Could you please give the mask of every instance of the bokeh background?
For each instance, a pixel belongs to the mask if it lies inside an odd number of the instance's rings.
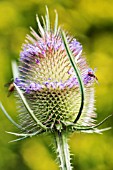
[[[98,116],[98,122],[113,112],[113,0],[43,0],[0,0],[0,99],[8,112],[16,121],[17,117],[15,99],[12,94],[8,99],[7,94],[7,88],[4,88],[4,84],[10,81],[12,77],[11,62],[13,60],[18,60],[21,46],[24,41],[25,37],[29,32],[29,27],[32,26],[37,31],[37,25],[35,17],[37,12],[39,16],[45,15],[45,5],[48,6],[52,23],[54,22],[54,9],[58,10],[59,18],[59,24],[72,35],[81,42],[88,62],[91,67],[97,69],[95,74],[98,77],[99,83],[95,85],[96,93],[96,105]],[[55,154],[52,147],[53,141],[50,136],[40,136],[14,143],[7,143],[16,138],[13,136],[5,133],[5,131],[16,131],[15,127],[10,123],[0,110],[0,170],[58,170],[58,166],[55,162]],[[113,129],[110,130],[101,135],[95,134],[90,134],[76,133],[72,135],[69,141],[72,157],[72,163],[74,167],[74,170],[113,170]],[[102,128],[112,126],[113,126],[113,119],[112,117],[100,127]]]

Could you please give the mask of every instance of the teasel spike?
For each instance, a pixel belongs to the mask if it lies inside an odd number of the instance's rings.
[[[21,100],[22,100],[25,107],[31,116],[37,124],[37,126],[38,124],[41,128],[46,129],[48,128],[40,122],[35,115],[29,106],[24,96],[18,86],[14,83],[14,85],[18,93],[21,98]]]
[[[36,19],[38,24],[39,30],[40,33],[43,38],[45,34],[44,31],[44,30],[40,22],[38,15],[36,15]]]
[[[54,35],[56,35],[58,31],[58,14],[56,10],[55,11],[55,17],[54,30]]]
[[[49,32],[50,32],[50,25],[49,12],[47,6],[46,7],[46,13],[45,17],[46,25],[46,31]]]

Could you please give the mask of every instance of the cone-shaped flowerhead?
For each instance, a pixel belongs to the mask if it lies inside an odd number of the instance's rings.
[[[68,56],[64,46],[59,27],[57,27],[58,16],[56,15],[54,29],[51,28],[50,23],[48,11],[43,21],[44,29],[42,26],[37,16],[37,20],[39,31],[39,35],[31,28],[31,36],[27,36],[26,42],[23,46],[20,54],[19,73],[20,73],[19,77],[15,79],[15,83],[22,91],[33,113],[38,120],[44,125],[50,129],[54,129],[61,130],[67,125],[73,123],[77,116],[78,115],[81,103],[81,97],[79,83],[78,79],[71,64]],[[93,119],[95,116],[94,109],[94,92],[93,85],[95,78],[93,71],[88,66],[84,57],[82,53],[82,45],[74,38],[68,35],[66,35],[69,47],[71,51],[81,76],[82,81],[84,85],[84,96],[85,98],[82,113],[79,119],[76,123],[76,126],[92,126],[94,120]],[[22,104],[21,106],[21,113],[19,117],[21,125],[24,129],[30,132],[35,132],[41,128],[37,125],[35,121],[28,112]]]

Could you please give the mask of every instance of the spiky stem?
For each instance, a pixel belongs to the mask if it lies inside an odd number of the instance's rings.
[[[60,166],[60,170],[72,170],[71,164],[70,161],[70,154],[68,145],[67,140],[67,136],[65,132],[60,132],[58,131],[54,133],[55,137],[56,147],[56,151],[58,155],[58,158]]]

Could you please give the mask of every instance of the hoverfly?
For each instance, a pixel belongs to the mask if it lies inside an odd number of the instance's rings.
[[[8,93],[7,97],[9,97],[12,93],[14,91],[15,87],[13,82],[11,82],[6,84],[3,86],[8,87]]]
[[[98,84],[98,79],[95,75],[93,70],[91,69],[89,69],[88,72],[88,76],[93,77],[96,81]]]

